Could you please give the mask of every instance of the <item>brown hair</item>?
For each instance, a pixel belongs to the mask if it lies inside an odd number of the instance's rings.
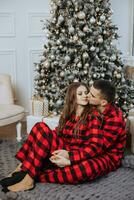
[[[98,90],[100,90],[100,92],[104,99],[107,100],[108,103],[113,103],[115,99],[115,94],[116,92],[115,87],[110,81],[101,79],[100,80],[96,80],[93,84],[93,87]]]
[[[76,101],[77,102],[76,94],[77,88],[81,86],[85,86],[88,91],[89,91],[89,87],[84,83],[80,82],[75,82],[71,84],[70,84],[68,88],[66,93],[64,106],[62,112],[59,122],[59,124],[57,128],[59,134],[61,133],[63,128],[66,123],[66,121],[70,119],[71,117],[73,117],[71,116],[76,114],[77,105]],[[74,135],[76,136],[79,131],[79,128],[80,124],[86,122],[87,117],[89,113],[90,107],[88,103],[85,107],[84,105],[84,109],[77,123],[75,128]]]

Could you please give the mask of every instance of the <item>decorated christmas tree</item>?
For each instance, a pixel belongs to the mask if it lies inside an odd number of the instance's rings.
[[[65,94],[67,86],[72,82],[81,81],[91,85],[95,79],[106,79],[112,81],[117,88],[117,94],[116,103],[122,108],[125,113],[133,106],[133,101],[132,93],[134,89],[128,80],[125,80],[123,64],[121,58],[121,52],[116,47],[113,40],[118,40],[117,26],[113,24],[111,17],[112,13],[110,1],[108,0],[51,0],[51,19],[44,23],[44,28],[47,29],[47,36],[48,40],[44,46],[43,59],[34,66],[37,74],[34,81],[35,87],[34,86],[35,96],[43,96],[48,98],[49,102],[49,110],[55,114],[59,113],[64,101]]]

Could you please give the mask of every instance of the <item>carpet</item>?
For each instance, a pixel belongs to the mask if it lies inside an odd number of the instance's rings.
[[[123,161],[123,166],[116,171],[111,173],[106,176],[97,179],[91,182],[75,185],[65,185],[46,183],[38,183],[34,190],[30,191],[20,192],[15,193],[13,192],[6,193],[6,194],[2,192],[0,187],[0,200],[134,200],[134,155],[127,155]],[[16,142],[12,140],[4,140],[0,142],[0,179],[6,176],[10,172],[14,169],[17,164],[17,160],[13,157],[20,146]]]

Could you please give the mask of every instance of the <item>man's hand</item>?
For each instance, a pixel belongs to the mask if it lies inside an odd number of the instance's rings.
[[[60,156],[64,158],[69,160],[69,155],[68,151],[67,151],[63,149],[59,149],[61,150],[56,150],[51,154],[54,156]]]
[[[63,157],[59,155],[54,155],[50,157],[50,161],[60,167],[63,167],[71,165],[71,164],[70,160]]]

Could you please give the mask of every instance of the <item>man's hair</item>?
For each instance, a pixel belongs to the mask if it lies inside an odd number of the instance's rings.
[[[108,103],[113,103],[115,99],[115,94],[116,92],[115,87],[110,81],[106,80],[97,80],[93,83],[93,87],[98,90],[100,90],[100,92],[102,96],[105,100],[107,100]]]

